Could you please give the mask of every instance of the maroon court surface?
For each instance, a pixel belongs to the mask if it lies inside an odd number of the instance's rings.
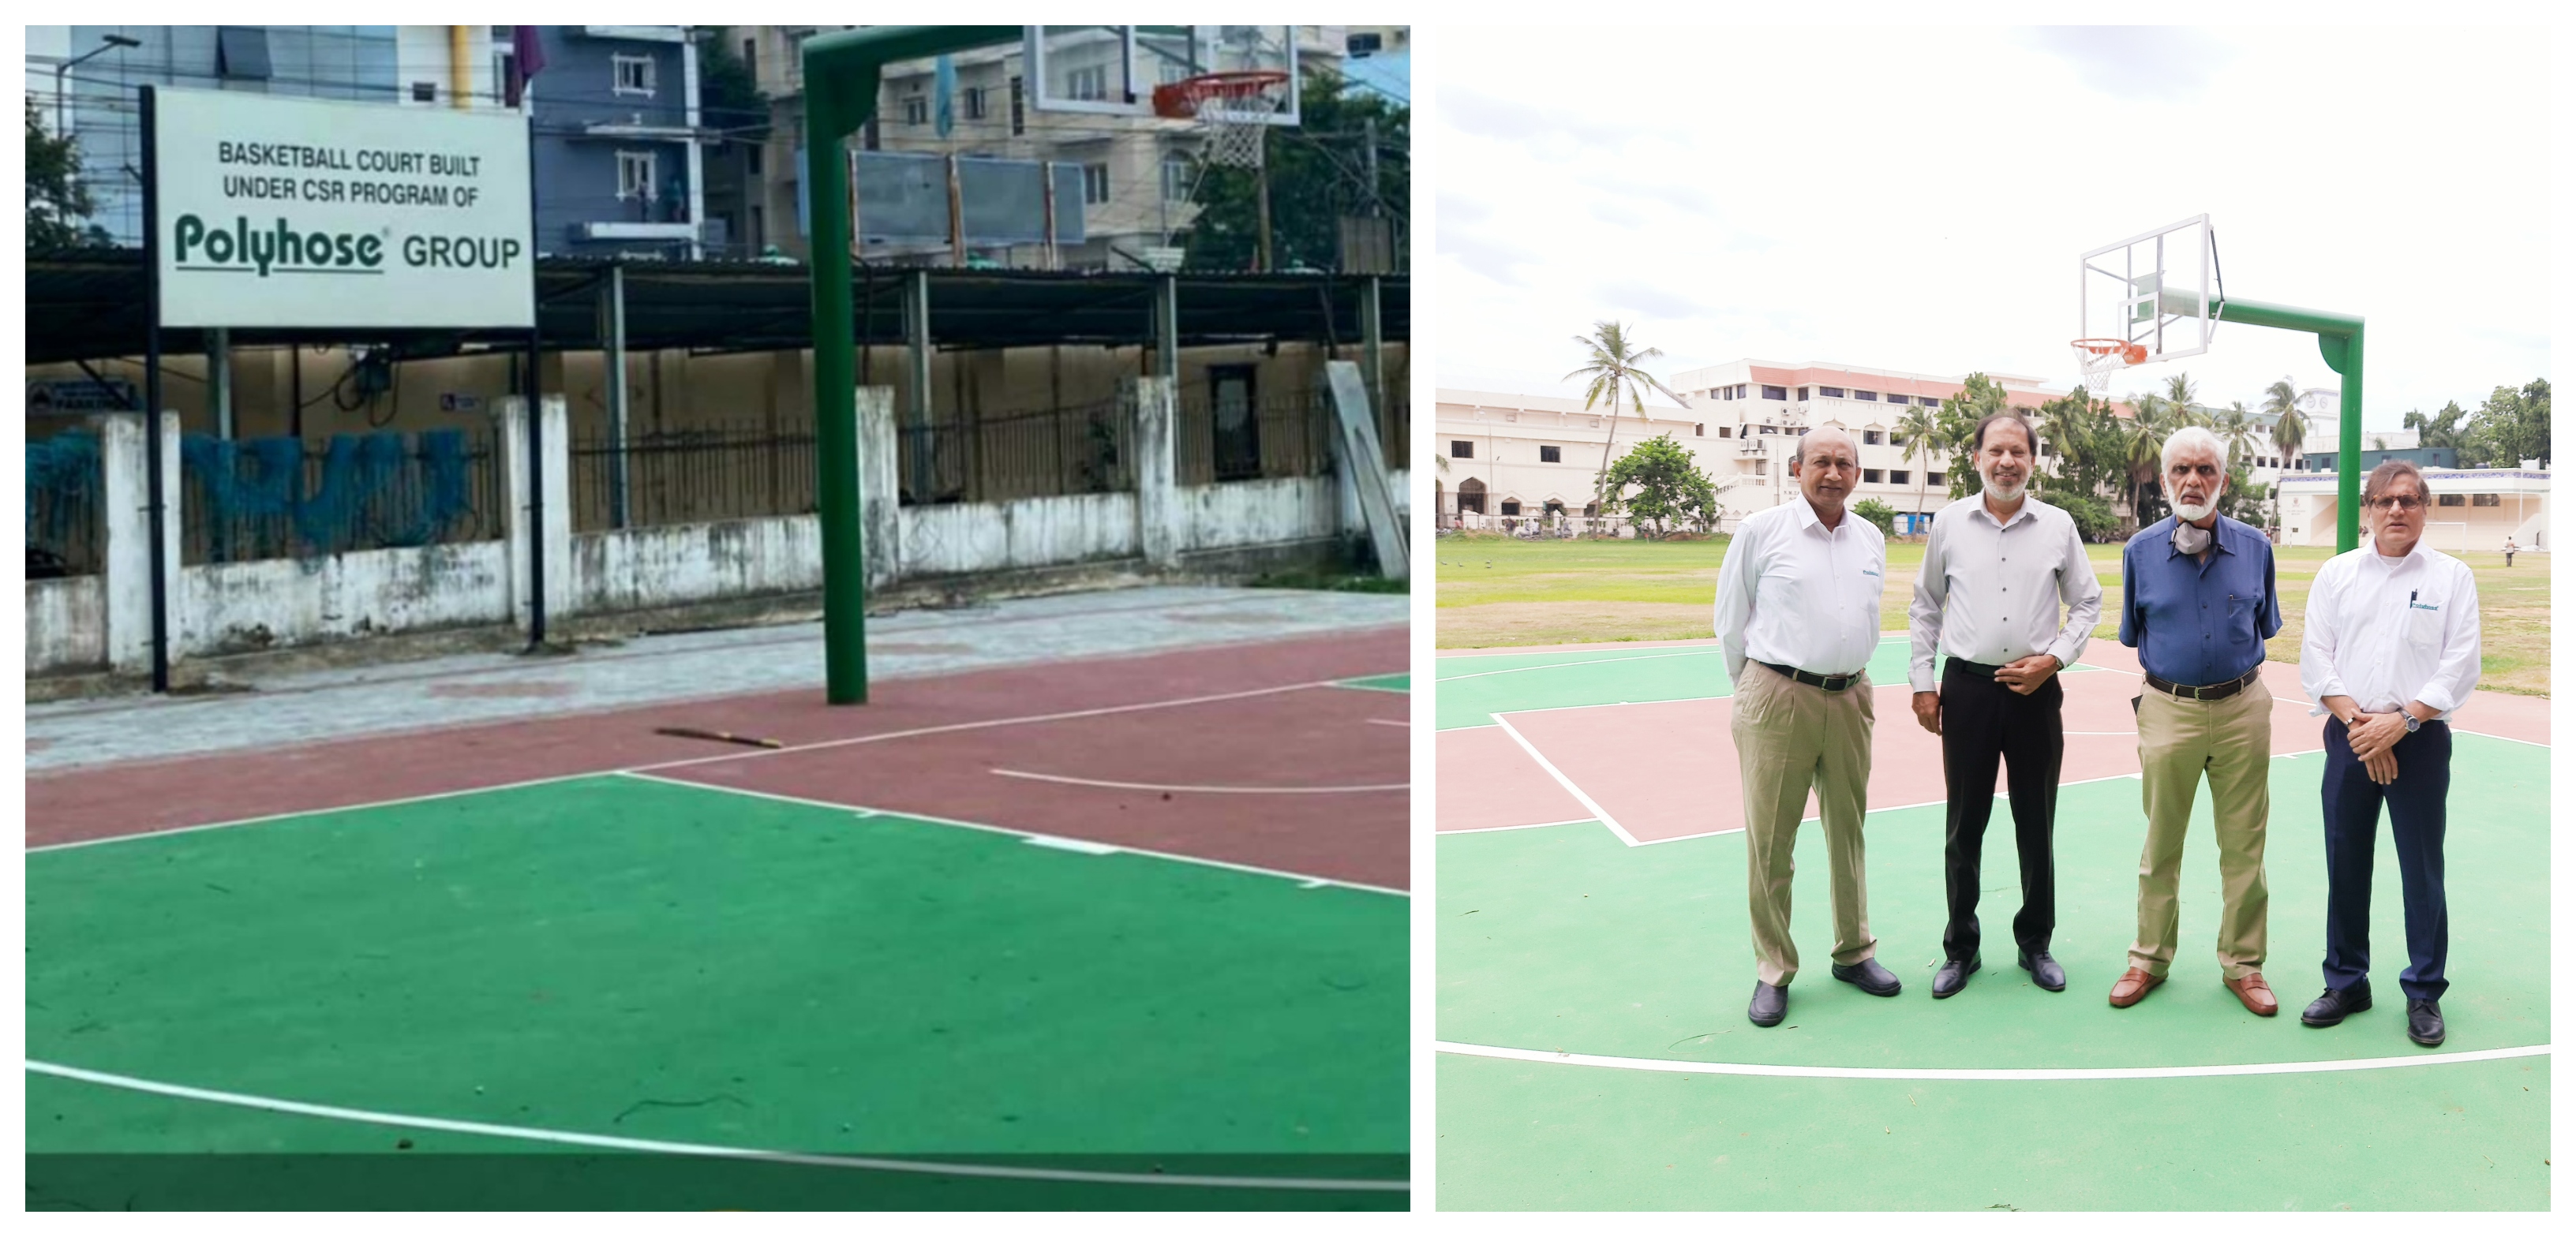
[[[27,779],[27,845],[42,846],[620,771],[838,805],[961,821],[1391,889],[1408,888],[1408,695],[1335,686],[1338,681],[1405,670],[1407,631],[1392,627],[1342,635],[997,669],[880,683],[865,707],[828,708],[818,688],[383,735],[281,749],[84,767]],[[670,726],[776,740],[777,750],[656,734]]]

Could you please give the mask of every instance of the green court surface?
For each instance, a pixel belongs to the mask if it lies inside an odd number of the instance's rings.
[[[1707,698],[1732,694],[1721,649],[1712,644],[1690,647],[1647,646],[1634,649],[1595,649],[1448,657],[1439,660],[1436,712],[1438,729],[1493,725],[1492,714],[1542,709]],[[1873,682],[1882,685],[1906,681],[1911,641],[1905,633],[1883,634],[1866,668]],[[2084,672],[2090,669],[2079,664],[2068,672]]]
[[[157,1157],[174,1191],[200,1153],[276,1156],[280,1176],[322,1189],[310,1153],[376,1151],[413,1163],[444,1156],[565,1157],[527,1169],[530,1205],[564,1206],[562,1175],[627,1185],[586,1205],[778,1206],[790,1202],[931,1206],[1404,1206],[1402,1191],[1131,1188],[1031,1174],[985,1178],[598,1152],[600,1139],[819,1156],[1258,1178],[1401,1179],[1408,1126],[1406,898],[998,831],[610,775],[27,855],[28,1144],[61,1205],[98,1205],[80,1191],[134,1178],[109,1157]],[[98,1072],[123,1086],[46,1075],[45,1064]],[[203,1089],[232,1099],[143,1094],[136,1085]]]
[[[2064,785],[2056,834],[2059,923],[2052,949],[2070,975],[2065,993],[2042,992],[2015,965],[2009,922],[2020,901],[2008,805],[1999,802],[1983,860],[1984,967],[1958,996],[1936,1003],[1928,993],[1945,917],[1940,805],[1875,812],[1869,819],[1869,911],[1881,958],[1907,985],[1897,998],[1877,999],[1829,978],[1831,931],[1819,826],[1803,830],[1795,931],[1803,963],[1781,1028],[1754,1028],[1742,1014],[1752,987],[1740,832],[1631,848],[1594,823],[1440,837],[1438,1038],[1446,1044],[1714,1066],[1718,1072],[1681,1072],[1440,1054],[1440,1208],[2023,1209],[2512,1209],[2548,1207],[2548,1055],[2533,1054],[2337,1072],[2268,1069],[2295,1063],[2513,1052],[2548,1046],[2547,748],[2459,734],[2446,850],[2451,916],[2447,1044],[2425,1051],[2404,1039],[2402,904],[2397,867],[2383,831],[2373,902],[2375,1008],[2329,1030],[2302,1028],[2295,1015],[2321,988],[2324,889],[2317,753],[2273,761],[2268,975],[2284,1007],[2276,1019],[2254,1018],[2222,986],[2213,951],[2219,886],[2204,793],[2184,862],[2180,942],[2170,981],[2131,1010],[2106,1005],[2134,928],[2135,872],[2142,827],[2134,777]],[[2257,1072],[2074,1079],[1776,1076],[1722,1071],[1783,1066],[1844,1070],[2122,1070],[2253,1066]]]
[[[1396,673],[1341,681],[1338,685],[1343,687],[1404,693],[1409,691],[1410,673]]]

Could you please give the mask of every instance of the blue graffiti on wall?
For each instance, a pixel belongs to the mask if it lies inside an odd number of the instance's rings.
[[[25,459],[26,501],[26,538],[30,579],[94,573],[99,570],[101,478],[99,438],[88,430],[71,430],[45,440],[27,442]]]
[[[226,440],[191,434],[181,443],[185,477],[202,509],[211,562],[341,553],[356,550],[435,544],[470,510],[469,456],[464,432],[438,429],[413,436],[395,433],[333,435],[312,479],[304,441],[291,437]]]

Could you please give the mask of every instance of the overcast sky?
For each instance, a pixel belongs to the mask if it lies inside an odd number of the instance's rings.
[[[2211,214],[2228,294],[2366,317],[2365,426],[2395,428],[2406,409],[2477,404],[2491,389],[2548,373],[2549,35],[2489,29],[1911,28],[1601,28],[1569,23],[1534,30],[1442,27],[1437,104],[1437,383],[1536,394],[1578,393],[1560,377],[1582,361],[1571,337],[1610,317],[1664,352],[1657,375],[1743,358],[1837,362],[1947,375],[1987,369],[2072,385],[2079,253],[2195,214]],[[2205,403],[2258,405],[2263,387],[2287,375],[2302,387],[2338,385],[2310,335],[2222,323],[2208,355],[2120,374],[2111,391],[2161,390],[2166,374],[2189,371]]]

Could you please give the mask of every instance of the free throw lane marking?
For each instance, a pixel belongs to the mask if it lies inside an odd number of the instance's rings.
[[[1324,794],[1409,791],[1410,783],[1348,785],[1342,786],[1237,786],[1152,784],[1093,779],[997,768],[987,770],[997,776],[1088,787],[1175,793],[1242,794]]]
[[[1623,827],[1541,753],[1499,714],[1493,714],[1496,724],[1554,780],[1626,844],[1632,847],[1639,844],[1636,838]]]
[[[1168,1185],[1216,1188],[1260,1188],[1331,1191],[1405,1191],[1410,1182],[1357,1179],[1315,1179],[1139,1174],[932,1162],[792,1152],[648,1140],[371,1111],[183,1086],[28,1059],[27,1072],[138,1092],[287,1114],[398,1127],[609,1149],[828,1167],[969,1177],[1129,1185]]]
[[[2413,1067],[2551,1055],[2551,1045],[2542,1045],[2411,1056],[2233,1065],[2119,1068],[2006,1069],[1872,1068],[1745,1064],[1577,1054],[1440,1041],[1434,1047],[1441,1053],[1530,1062],[1657,1072],[1777,1077],[1941,1081],[2074,1081],[2156,1079],[2334,1072]]]

